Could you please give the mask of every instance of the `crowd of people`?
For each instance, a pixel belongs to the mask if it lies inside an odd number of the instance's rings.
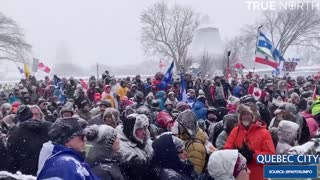
[[[164,75],[157,72],[153,78],[141,79],[140,74],[133,78],[119,79],[114,78],[106,71],[101,78],[91,76],[88,82],[71,78],[47,77],[43,80],[37,80],[34,76],[22,80],[12,89],[1,92],[0,101],[0,171],[17,172],[35,176],[39,179],[76,179],[137,180],[141,179],[178,180],[200,179],[229,180],[256,180],[263,179],[263,164],[257,164],[256,157],[260,154],[318,154],[320,139],[318,135],[320,119],[320,100],[315,97],[319,90],[320,78],[314,77],[255,78],[227,81],[222,77],[217,76],[212,79],[195,78],[190,74],[184,74],[183,79],[175,79],[169,84],[163,82]],[[186,89],[187,99],[182,99],[181,80]]]

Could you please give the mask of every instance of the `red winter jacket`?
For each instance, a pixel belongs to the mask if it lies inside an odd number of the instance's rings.
[[[262,154],[275,154],[275,149],[271,136],[270,132],[265,128],[267,127],[260,122],[261,121],[257,121],[250,125],[250,126],[248,130],[240,123],[237,127],[233,128],[225,144],[224,149],[238,149],[242,147],[243,146],[243,142],[247,144],[248,145],[250,149],[254,151],[253,158],[253,159],[249,164],[248,162],[248,167],[251,171],[250,176],[250,180],[263,180],[263,165],[261,164],[257,164],[256,159],[257,155]]]

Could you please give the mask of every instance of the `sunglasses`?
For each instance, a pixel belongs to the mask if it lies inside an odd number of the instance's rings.
[[[82,140],[80,141],[84,141],[86,136],[84,135],[75,135],[72,137],[78,137]]]

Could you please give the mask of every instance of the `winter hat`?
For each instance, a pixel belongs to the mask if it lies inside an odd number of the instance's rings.
[[[33,114],[30,108],[28,108],[30,107],[26,105],[22,105],[18,108],[17,113],[17,114],[15,118],[18,120],[16,121],[22,122],[26,121],[32,118]]]
[[[114,116],[115,120],[115,121],[118,125],[121,121],[120,118],[120,114],[119,110],[112,108],[108,108],[105,110],[105,114],[107,112],[108,113],[110,113]]]
[[[174,121],[173,118],[167,113],[162,111],[158,113],[156,117],[156,121],[159,125],[160,127],[165,128],[167,127],[168,123]]]
[[[230,96],[228,99],[228,100],[230,103],[230,104],[234,105],[240,102],[240,99],[234,96]]]
[[[286,111],[292,113],[294,116],[297,112],[297,109],[295,105],[291,103],[282,103],[274,113],[275,114],[277,114],[283,111]]]
[[[238,157],[237,162],[236,162],[233,174],[234,177],[237,177],[240,173],[242,170],[246,170],[247,168],[247,161],[245,157],[240,153],[239,152]]]
[[[20,102],[16,101],[12,103],[12,111],[13,113],[17,113],[17,111],[19,107],[21,104]]]
[[[236,166],[239,156],[240,156],[238,150],[221,150],[213,152],[209,158],[208,165],[208,169],[207,167],[210,176],[216,180],[234,180],[235,176],[238,172],[240,168],[240,161],[237,167]],[[246,160],[241,159],[241,165],[243,165]]]
[[[147,117],[145,115],[141,114],[140,115],[135,113],[134,113],[124,118],[123,123],[123,132],[126,136],[126,137],[132,141],[140,144],[144,144],[145,140],[142,140],[136,137],[135,133],[137,129],[142,128],[146,128],[149,126],[149,122]]]
[[[202,98],[206,98],[204,91],[201,89],[199,90],[199,94],[197,98],[199,99]]]
[[[101,94],[99,93],[95,93],[94,96],[94,101],[97,102],[101,100],[102,98]]]
[[[117,137],[117,131],[113,128],[111,126],[105,125],[93,125],[86,128],[85,131],[88,142],[90,144],[94,147],[98,145],[103,145],[106,151],[107,152],[111,150],[114,143]]]
[[[38,101],[38,105],[41,105],[43,103],[48,101],[42,98],[41,97]]]
[[[165,101],[165,102],[164,106],[169,105],[173,105],[173,102],[168,99]]]
[[[292,142],[295,140],[298,134],[299,125],[296,123],[291,121],[285,120],[280,121],[280,122],[278,126],[278,137],[279,141]]]
[[[180,112],[182,112],[188,109],[190,109],[190,107],[187,103],[183,102],[178,102],[176,106],[176,109]]]
[[[145,140],[140,139],[137,137],[135,131],[136,133],[136,130],[143,128],[147,129],[147,128],[149,125],[149,120],[147,116],[143,114],[140,114],[136,116],[136,120],[134,126],[133,132],[133,136],[136,140],[142,144],[143,144]]]
[[[196,136],[197,130],[197,124],[196,119],[197,119],[195,114],[190,110],[186,110],[182,112],[181,112],[177,118],[177,122],[183,127],[186,129],[188,134],[193,138]]]
[[[67,104],[66,104],[61,108],[60,113],[61,114],[65,112],[71,112],[73,116],[74,112],[73,107]]]
[[[110,110],[107,111],[105,111],[103,115],[103,120],[105,123],[105,120],[107,117],[112,119],[112,120],[111,124],[106,124],[112,127],[116,127],[118,123],[117,122],[115,118],[115,117]]]
[[[65,144],[73,136],[81,135],[85,135],[84,129],[81,125],[77,118],[64,118],[66,119],[61,119],[55,122],[50,128],[48,134],[51,141],[58,144]]]
[[[239,112],[240,117],[243,113],[248,112],[253,115],[254,115],[254,114],[250,107],[243,104],[240,104],[237,109],[238,114]]]
[[[276,150],[277,154],[287,154],[287,153],[291,148],[297,138],[299,126],[298,124],[290,121],[285,120],[281,120],[279,124],[277,133],[278,139],[278,143],[276,147]]]

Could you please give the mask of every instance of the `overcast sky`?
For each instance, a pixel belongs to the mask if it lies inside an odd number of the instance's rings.
[[[87,64],[92,64],[96,62],[114,65],[123,65],[150,59],[144,56],[140,42],[140,30],[141,26],[139,16],[143,10],[158,0],[0,0],[0,11],[13,19],[23,28],[27,40],[33,47],[32,51],[34,56],[40,58],[46,63],[53,64],[56,57],[56,49],[64,43],[72,56],[72,61],[83,65]],[[211,19],[213,25],[219,28],[222,40],[229,37],[236,35],[244,24],[252,24],[258,17],[258,12],[249,11],[246,3],[241,0],[165,0],[171,4],[175,3],[190,6],[197,12],[208,15]]]

